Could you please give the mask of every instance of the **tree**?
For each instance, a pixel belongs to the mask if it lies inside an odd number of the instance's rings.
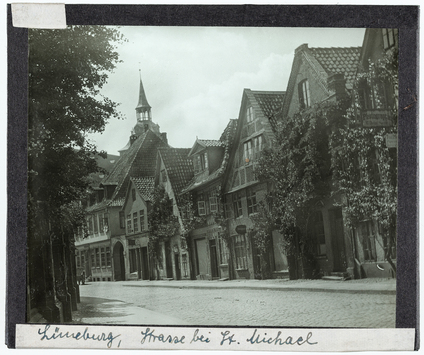
[[[31,197],[37,201],[46,201],[52,210],[57,211],[65,205],[81,198],[89,185],[88,175],[98,170],[94,157],[98,153],[95,146],[87,141],[87,133],[103,131],[107,120],[112,117],[120,117],[116,103],[101,95],[99,91],[106,82],[108,75],[119,61],[116,47],[125,40],[117,29],[100,26],[71,26],[64,30],[29,30],[29,110],[28,149],[29,171],[29,189]]]
[[[28,279],[29,289],[28,300],[29,308],[37,308],[49,322],[71,321],[71,311],[75,309],[77,300],[75,259],[72,242],[75,228],[83,223],[84,217],[83,206],[78,202],[87,196],[90,185],[89,175],[99,170],[96,161],[96,155],[101,153],[87,139],[87,133],[103,131],[108,118],[121,116],[115,103],[100,94],[100,90],[119,61],[116,49],[118,44],[125,40],[117,29],[100,26],[71,26],[63,30],[29,30],[28,43],[29,47],[28,134]]]

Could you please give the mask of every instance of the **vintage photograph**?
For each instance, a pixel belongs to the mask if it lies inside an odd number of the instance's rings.
[[[173,27],[74,25],[62,30],[28,29],[28,174],[27,323],[127,325],[366,328],[395,328],[396,322],[397,233],[398,199],[398,28]]]

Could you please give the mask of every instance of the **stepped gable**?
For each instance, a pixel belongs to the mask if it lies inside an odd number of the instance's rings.
[[[262,110],[264,114],[269,120],[274,129],[275,128],[276,122],[276,116],[281,112],[285,96],[285,91],[251,91],[254,97]]]
[[[181,193],[185,193],[190,191],[200,186],[208,183],[222,176],[227,168],[230,155],[230,150],[232,146],[237,126],[237,119],[231,119],[230,120],[221,136],[219,142],[223,145],[218,145],[224,147],[224,155],[222,160],[221,165],[217,170],[210,174],[206,178],[202,178],[202,180],[198,180],[196,176],[188,183],[186,187],[182,189]],[[209,140],[210,141],[218,142],[219,141]]]
[[[354,79],[356,75],[361,49],[361,47],[334,47],[330,48],[309,48],[310,52],[321,65],[328,75],[335,74],[343,74],[346,81],[346,84],[352,87]]]
[[[144,200],[145,201],[152,201],[153,199],[154,181],[154,177],[146,177],[138,178],[132,177],[131,180],[141,196]]]
[[[193,178],[194,173],[192,160],[187,158],[191,148],[159,148],[159,152],[166,168],[167,174],[169,180],[175,195],[178,195],[186,184]]]
[[[102,181],[102,185],[117,185],[109,205],[123,205],[123,201],[129,182],[130,177],[153,177],[155,172],[156,156],[158,147],[167,147],[168,145],[156,134],[150,130],[149,130],[139,136],[124,154],[117,162],[115,167],[109,175]]]

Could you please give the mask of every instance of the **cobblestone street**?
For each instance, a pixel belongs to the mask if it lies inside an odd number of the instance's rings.
[[[362,290],[355,292],[346,292],[331,290],[327,292],[308,290],[274,288],[266,289],[255,288],[191,287],[180,287],[174,282],[173,287],[157,287],[154,282],[98,282],[80,286],[81,302],[78,306],[78,311],[74,312],[73,323],[112,324],[150,324],[155,322],[168,325],[229,326],[346,327],[363,327],[378,328],[395,327],[395,294],[366,293]],[[357,288],[366,287],[362,286],[358,283]],[[329,286],[335,285],[330,281]]]

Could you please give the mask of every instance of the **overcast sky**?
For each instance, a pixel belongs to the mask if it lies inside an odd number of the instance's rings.
[[[229,120],[238,117],[243,89],[274,91],[285,91],[290,73],[295,49],[303,43],[308,43],[310,47],[342,47],[361,46],[365,29],[272,28],[194,27],[121,27],[121,31],[129,41],[117,49],[123,62],[118,64],[101,93],[119,104],[119,110],[126,116],[124,120],[110,120],[103,134],[90,135],[90,139],[97,143],[99,149],[115,154],[127,144],[132,127],[136,124],[135,108],[138,102],[139,80],[139,68],[148,102],[152,108],[152,120],[159,125],[161,132],[167,132],[169,144],[174,147],[192,147],[197,137],[203,139],[218,139]]]

